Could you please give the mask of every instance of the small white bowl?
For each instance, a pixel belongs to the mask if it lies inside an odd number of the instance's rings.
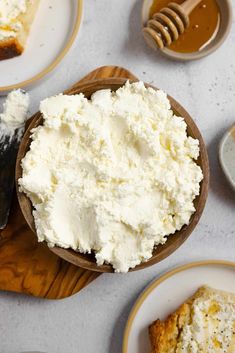
[[[219,148],[219,160],[223,171],[227,179],[231,185],[234,190],[235,190],[235,123],[226,133],[222,139]]]
[[[212,53],[221,46],[227,37],[230,31],[233,19],[232,5],[230,0],[216,0],[220,8],[221,16],[221,21],[219,29],[213,40],[206,46],[201,50],[196,52],[188,53],[181,53],[173,51],[167,48],[161,49],[161,53],[170,58],[175,60],[184,61],[196,60],[206,56]],[[149,12],[152,4],[154,0],[144,0],[142,10],[142,25],[145,26],[149,18]]]

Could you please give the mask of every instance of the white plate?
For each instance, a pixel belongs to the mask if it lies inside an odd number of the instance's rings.
[[[217,289],[235,292],[235,263],[220,261],[203,261],[182,266],[169,272],[153,282],[141,295],[134,306],[128,320],[125,331],[123,346],[123,353],[149,353],[151,352],[148,334],[148,327],[152,322],[158,318],[164,320],[169,314],[173,312],[202,285],[208,285]]]
[[[4,94],[13,89],[21,87],[28,87],[43,77],[56,67],[68,51],[75,39],[78,32],[81,20],[82,10],[82,0],[41,0],[38,11],[31,29],[26,48],[22,55],[12,59],[0,61],[0,94]]]

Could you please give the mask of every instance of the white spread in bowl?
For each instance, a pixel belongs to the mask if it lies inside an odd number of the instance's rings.
[[[94,251],[98,265],[105,263],[112,264],[116,272],[125,272],[151,257],[154,246],[165,243],[169,234],[181,229],[183,225],[188,224],[191,216],[195,211],[193,201],[200,190],[200,182],[203,177],[201,169],[195,162],[199,154],[199,141],[187,136],[185,120],[173,114],[168,98],[163,91],[145,87],[142,82],[127,84],[114,92],[107,90],[97,91],[88,101],[82,94],[72,96],[60,95],[49,98],[41,102],[40,108],[45,123],[32,131],[32,142],[29,150],[22,161],[23,174],[19,182],[22,191],[26,193],[31,200],[35,209],[33,213],[39,241],[47,241],[50,247],[56,245],[85,253]]]

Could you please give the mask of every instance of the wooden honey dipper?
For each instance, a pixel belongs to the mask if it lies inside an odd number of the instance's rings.
[[[170,3],[159,12],[154,14],[151,19],[147,22],[147,26],[143,30],[143,34],[145,39],[149,46],[155,49],[156,48],[162,49],[166,46],[169,46],[173,41],[177,40],[180,34],[184,33],[185,29],[189,26],[189,16],[192,11],[202,0],[186,0],[182,5],[172,2]]]

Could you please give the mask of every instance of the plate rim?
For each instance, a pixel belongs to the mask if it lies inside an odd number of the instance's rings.
[[[6,92],[29,86],[45,77],[47,75],[57,67],[66,55],[72,46],[77,36],[81,23],[83,11],[83,0],[76,0],[77,6],[77,10],[75,20],[75,24],[74,24],[72,32],[59,54],[55,59],[50,62],[48,66],[38,73],[30,78],[26,80],[24,80],[16,84],[9,85],[5,86],[0,86],[0,94]]]
[[[178,266],[164,273],[150,282],[150,283],[140,294],[134,304],[129,314],[125,327],[124,331],[122,349],[122,353],[128,353],[128,345],[131,328],[134,320],[141,306],[150,293],[163,282],[176,274],[192,268],[206,266],[214,265],[218,265],[228,267],[235,267],[235,262],[231,261],[223,260],[203,260],[199,261],[183,264],[185,265]]]

